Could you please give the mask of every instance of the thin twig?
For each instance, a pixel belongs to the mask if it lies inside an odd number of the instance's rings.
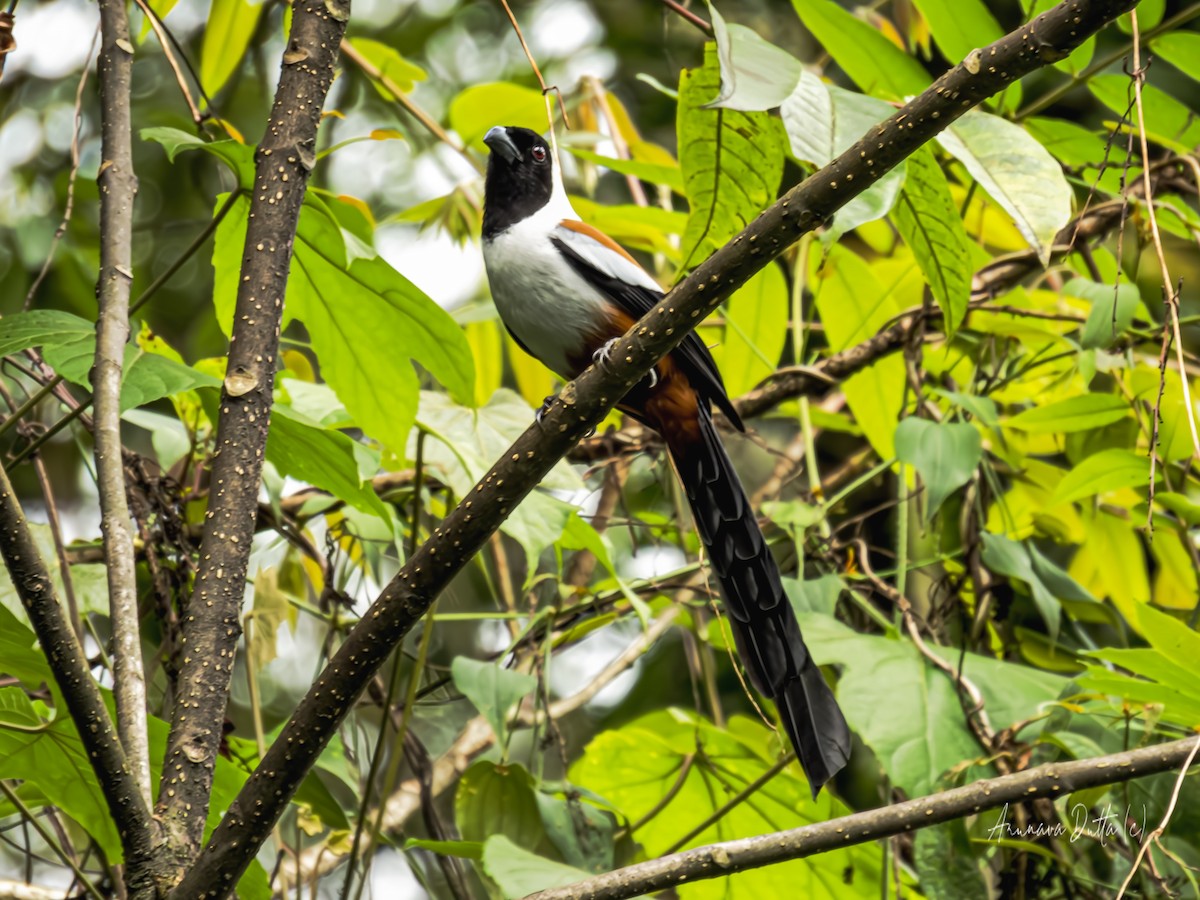
[[[58,246],[67,229],[73,213],[74,191],[80,163],[80,139],[83,117],[82,113],[83,97],[91,68],[90,61],[100,34],[99,24],[94,33],[76,90],[70,153],[71,164],[67,186],[66,200],[63,215],[52,239],[45,261],[26,294],[23,306],[23,310],[29,310],[39,288],[49,271]]]
[[[165,29],[158,15],[145,0],[134,0],[146,17],[159,40],[164,55],[175,76],[177,83],[194,123],[198,126],[204,122],[205,116],[199,109],[192,96],[179,63],[175,56],[172,45],[166,34]]]
[[[1147,852],[1151,843],[1158,843],[1159,839],[1164,832],[1172,817],[1181,792],[1184,780],[1188,771],[1200,750],[1200,736],[1197,736],[1187,757],[1180,769],[1173,788],[1167,808],[1159,825],[1142,840],[1136,857],[1116,896],[1116,900],[1121,900],[1132,879],[1136,873],[1143,858]]]
[[[544,96],[553,90],[556,94],[564,126],[570,131],[571,127],[561,89],[556,86],[547,86],[540,69],[527,44],[519,24],[507,0],[501,0],[502,5],[518,38],[518,39],[537,80]]]
[[[711,36],[713,33],[713,26],[675,0],[661,0],[662,4],[688,22],[693,25],[707,35]]]

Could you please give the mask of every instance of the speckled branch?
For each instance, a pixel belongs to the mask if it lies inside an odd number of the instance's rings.
[[[173,897],[225,897],[266,838],[300,783],[371,678],[401,638],[421,619],[439,593],[478,551],[511,511],[589,429],[708,313],[776,256],[971,108],[1031,71],[1060,59],[1117,16],[1136,5],[1137,0],[1068,0],[989,46],[976,51],[850,149],[776,202],[679,284],[617,343],[608,365],[590,368],[564,388],[540,422],[530,427],[409,560],[346,639],[255,770]]]
[[[879,839],[1032,799],[1060,797],[1083,789],[1122,782],[1181,768],[1200,737],[1190,738],[1097,758],[1045,765],[1030,770],[981,781],[934,795],[783,832],[708,845],[620,869],[571,885],[530,895],[531,900],[621,900],[701,880],[710,879]]]
[[[101,108],[101,161],[98,177],[100,208],[100,267],[97,288],[98,308],[94,365],[91,374],[94,410],[94,447],[113,644],[113,671],[118,733],[130,768],[147,808],[151,803],[151,794],[145,676],[141,649],[133,533],[127,495],[121,437],[120,400],[125,346],[129,336],[129,304],[132,276],[133,204],[138,184],[132,162],[131,103],[133,48],[124,0],[100,0],[101,46],[98,62]]]
[[[282,71],[264,137],[255,154],[256,168],[226,373],[221,394],[209,499],[201,544],[198,576],[184,615],[177,696],[155,813],[167,829],[169,855],[181,874],[200,848],[235,656],[250,551],[258,509],[257,500],[271,408],[281,316],[298,217],[315,156],[317,129],[351,7],[349,0],[306,0],[295,5],[290,37],[282,58]]]
[[[152,853],[153,827],[148,807],[130,770],[115,727],[66,612],[61,605],[6,472],[0,466],[0,554],[40,644],[95,773],[131,868],[148,859]]]

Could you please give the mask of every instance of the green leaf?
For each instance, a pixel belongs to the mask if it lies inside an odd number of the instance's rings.
[[[166,126],[145,128],[139,132],[140,138],[158,143],[164,148],[169,161],[174,162],[178,154],[192,150],[201,150],[214,156],[226,164],[237,177],[243,189],[251,189],[254,177],[254,148],[233,140],[207,141],[193,134],[174,128]],[[223,194],[218,199],[218,208],[227,195]]]
[[[945,177],[933,154],[926,148],[922,148],[907,159],[905,185],[891,216],[904,240],[910,248],[944,317],[947,336],[952,337],[965,316],[969,300],[972,274],[970,242]]]
[[[884,101],[826,84],[807,70],[802,75],[794,90],[781,107],[781,115],[793,156],[818,168],[826,165],[856,142],[874,126],[892,114],[893,108]],[[827,240],[833,240],[841,234],[886,215],[892,208],[905,177],[905,168],[901,166],[893,169],[838,211],[826,231]]]
[[[13,313],[0,318],[0,357],[34,347],[50,348],[68,344],[89,336],[94,336],[95,327],[92,322],[67,312],[46,309]]]
[[[220,383],[216,378],[167,357],[148,352],[132,344],[125,346],[120,404],[122,413],[157,400],[201,387],[218,387]],[[90,334],[71,343],[44,348],[44,358],[58,373],[72,383],[91,389],[90,372],[94,363],[95,351],[95,335]]]
[[[484,871],[500,888],[505,900],[515,900],[549,888],[562,887],[586,879],[591,873],[546,858],[530,852],[502,835],[495,835],[488,838],[484,845],[482,858]]]
[[[1137,628],[1153,648],[1187,673],[1184,685],[1172,685],[1179,687],[1186,686],[1192,688],[1200,681],[1200,634],[1178,619],[1147,605],[1139,607],[1137,618]]]
[[[693,847],[728,838],[762,834],[778,829],[785,822],[791,827],[824,821],[846,813],[846,807],[827,790],[814,801],[795,763],[754,791],[752,801],[733,806],[723,817],[711,818],[730,796],[761,779],[778,757],[780,740],[758,721],[734,715],[726,731],[679,709],[651,713],[593,738],[570,772],[571,781],[604,797],[627,821],[640,823],[633,835],[650,859],[659,856],[688,834],[699,821],[708,825],[683,846]],[[846,896],[842,873],[854,870],[854,895],[870,896],[879,889],[881,851],[875,844],[837,849],[819,856],[787,862],[692,886],[687,897],[802,898],[809,900],[839,900]]]
[[[900,100],[920,93],[930,84],[930,78],[918,61],[899,48],[878,31],[830,0],[793,0],[793,5],[805,26],[816,40],[864,93]]]
[[[1129,403],[1122,397],[1112,394],[1083,394],[1045,405],[1031,407],[1010,418],[1006,423],[1009,427],[1035,434],[1078,432],[1106,426],[1127,417],[1130,413]]]
[[[875,266],[869,266],[863,259],[838,243],[832,246],[823,262],[814,257],[810,284],[831,351],[836,352],[871,337],[903,309],[895,294],[897,284],[878,275]],[[842,385],[849,407],[878,454],[885,460],[894,456],[894,434],[903,404],[905,375],[903,358],[891,353],[847,379]]]
[[[593,873],[612,870],[614,862],[614,817],[608,812],[597,808],[573,795],[563,799],[538,790],[535,797],[547,836],[568,864]]]
[[[1150,44],[1152,52],[1180,70],[1194,80],[1200,81],[1200,34],[1188,31],[1173,31],[1155,37]]]
[[[227,82],[245,58],[263,7],[260,3],[249,0],[213,0],[207,24],[203,31],[203,38],[200,57],[199,79],[209,97],[215,96]]]
[[[433,840],[410,838],[404,842],[404,849],[423,849],[440,855],[471,859],[478,861],[482,859],[484,844],[476,841]]]
[[[421,394],[418,420],[422,429],[437,440],[425,440],[425,463],[449,485],[457,496],[466,496],[487,473],[492,465],[531,424],[534,410],[513,392],[501,388],[480,408],[459,406],[442,393],[425,391]],[[559,463],[534,491],[512,510],[500,529],[520,543],[532,572],[540,553],[561,537],[575,508],[547,493],[551,490],[573,492],[582,490],[583,482],[566,461]],[[415,439],[410,444],[408,458],[415,458]]]
[[[463,330],[424,293],[352,235],[342,230],[325,203],[310,196],[302,207],[286,298],[284,324],[293,316],[305,322],[324,377],[360,428],[395,452],[404,452],[416,414],[420,383],[412,362],[419,362],[457,398],[470,403],[474,387],[474,362]],[[227,332],[233,318],[249,202],[242,198],[218,228],[214,246],[214,293],[219,322]]]
[[[680,195],[685,195],[685,189],[682,173],[678,167],[638,160],[627,160],[604,156],[578,147],[566,145],[565,149],[579,159],[601,166],[622,175],[631,175],[641,180],[654,184],[664,184]]]
[[[961,703],[952,679],[925,660],[911,642],[882,636],[860,635],[829,616],[801,615],[800,624],[815,661],[821,665],[839,664],[844,667],[836,694],[849,724],[873,752],[895,785],[911,796],[922,796],[935,790],[942,775],[980,757],[983,752],[966,725]],[[930,647],[980,688],[993,727],[999,729],[1036,715],[1041,704],[1057,698],[1070,683],[1066,679],[1020,665],[970,653],[962,654],[958,647]]]
[[[1028,586],[1033,600],[1048,627],[1052,641],[1056,640],[1061,618],[1061,600],[1094,602],[1094,598],[1068,574],[1047,558],[1031,543],[1014,541],[1003,535],[985,532],[982,536],[983,549],[981,557],[985,565],[994,572],[1025,582]]]
[[[689,221],[682,240],[683,272],[694,267],[760,213],[775,198],[782,174],[784,155],[780,131],[767,113],[706,108],[720,85],[720,70],[714,45],[707,43],[704,67],[681,72],[677,124],[680,161],[690,207]]]
[[[1187,154],[1200,142],[1200,121],[1188,106],[1152,84],[1144,84],[1142,88],[1143,109],[1148,139],[1178,153]],[[1088,88],[1099,101],[1119,116],[1124,115],[1129,108],[1128,89],[1129,80],[1124,74],[1097,75],[1087,82]]]
[[[919,877],[921,890],[927,900],[988,900],[987,884],[980,870],[980,861],[971,847],[962,819],[918,830],[914,835],[913,863]]]
[[[1109,448],[1098,452],[1088,457],[1073,468],[1062,478],[1050,499],[1049,505],[1074,501],[1129,487],[1148,487],[1150,467],[1149,457],[1125,449]]]
[[[789,299],[787,282],[780,267],[770,263],[754,275],[723,304],[725,324],[721,331],[718,345],[712,348],[712,353],[725,382],[727,393],[731,396],[738,396],[753,388],[777,368],[788,333]],[[711,345],[714,328],[704,328],[701,333],[706,342]]]
[[[483,843],[495,835],[503,835],[520,846],[535,849],[546,843],[545,833],[537,806],[532,776],[519,764],[500,765],[484,759],[470,766],[460,780],[455,797],[455,821],[464,840]]]
[[[838,601],[846,586],[839,575],[830,573],[815,579],[798,579],[786,577],[782,579],[785,591],[792,606],[797,615],[808,613],[818,613],[830,616],[834,615]]]
[[[1048,264],[1050,252],[1055,236],[1070,220],[1072,192],[1060,166],[1047,150],[1022,128],[1004,119],[973,109],[940,134],[937,139],[943,148],[963,164],[971,176],[1012,219],[1022,236],[1038,253],[1044,265]]]
[[[720,62],[720,91],[709,107],[748,111],[768,110],[779,106],[791,93],[803,71],[801,63],[795,57],[759,36],[755,31],[738,24],[727,24],[712,2],[707,0]]]
[[[453,661],[451,671],[455,685],[489,721],[501,745],[507,742],[509,717],[511,709],[517,702],[536,687],[537,679],[532,675],[503,668],[496,664],[475,660],[459,655]]]
[[[281,404],[273,407],[265,457],[283,474],[323,489],[354,507],[390,522],[390,513],[371,487],[370,479],[379,469],[379,453],[360,444],[341,432],[323,427]]]
[[[914,466],[920,474],[926,489],[927,499],[924,518],[931,520],[947,497],[970,480],[982,457],[982,445],[979,432],[973,425],[965,424],[937,423],[911,416],[901,421],[896,430],[895,441],[896,454],[899,459]]]
[[[1180,520],[1189,525],[1200,525],[1200,504],[1183,494],[1171,492],[1156,492],[1154,501],[1180,518]]]
[[[466,145],[482,151],[486,149],[481,139],[492,126],[499,125],[527,127],[539,133],[545,133],[548,128],[546,101],[540,92],[508,82],[495,82],[470,87],[458,94],[450,103],[449,114],[450,125]]]
[[[1073,122],[1055,118],[1031,117],[1023,123],[1028,132],[1064,165],[1079,167],[1098,167],[1105,157],[1105,140],[1095,131]]]
[[[933,37],[945,56],[953,63],[959,63],[974,49],[983,47],[1003,37],[1004,32],[982,0],[914,0],[915,5],[926,19]]]
[[[354,37],[346,39],[355,49],[379,70],[382,76],[390,80],[402,91],[406,93],[413,91],[416,82],[424,81],[427,75],[424,69],[406,59],[391,45],[364,37]],[[385,101],[393,102],[394,98],[390,91],[386,90],[372,80],[373,85]]]
[[[1128,330],[1140,302],[1138,287],[1125,281],[1115,286],[1102,284],[1080,278],[1074,278],[1063,287],[1062,292],[1067,295],[1079,297],[1093,303],[1079,341],[1084,349],[1109,347]]]

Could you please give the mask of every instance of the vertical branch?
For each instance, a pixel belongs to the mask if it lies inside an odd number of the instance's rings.
[[[100,0],[101,46],[99,61],[102,155],[98,178],[100,193],[100,272],[97,286],[98,306],[96,351],[93,371],[95,456],[114,645],[114,684],[118,732],[134,778],[147,807],[151,801],[145,679],[140,645],[133,538],[126,490],[120,427],[120,396],[125,346],[129,335],[128,314],[131,280],[133,205],[137,184],[132,162],[131,117],[132,46],[124,0]]]
[[[183,616],[178,689],[156,810],[167,831],[170,861],[178,874],[191,865],[199,848],[209,804],[214,762],[220,741],[237,642],[241,631],[240,615],[257,512],[257,498],[270,416],[282,310],[293,244],[308,177],[315,162],[315,146],[322,105],[333,79],[337,51],[349,17],[350,0],[306,0],[295,5],[291,32],[265,136],[256,151],[256,171],[226,373],[222,391],[209,498],[195,587]]]

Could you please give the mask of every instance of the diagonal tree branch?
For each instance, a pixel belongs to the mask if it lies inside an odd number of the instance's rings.
[[[116,730],[71,623],[61,605],[6,472],[0,466],[0,554],[48,662],[88,756],[117,829],[130,871],[152,856],[153,826],[149,809],[130,770]]]
[[[291,32],[266,133],[255,154],[256,169],[227,366],[221,397],[210,492],[195,588],[184,612],[179,683],[156,810],[166,829],[171,859],[181,874],[199,850],[209,802],[215,758],[219,745],[238,638],[247,567],[257,514],[257,499],[271,407],[282,309],[296,229],[309,174],[315,162],[315,144],[323,103],[333,78],[338,47],[349,18],[350,0],[308,0],[295,4]]]
[[[129,336],[129,304],[132,270],[133,205],[138,183],[133,169],[130,110],[133,50],[124,0],[100,0],[101,48],[98,62],[101,103],[102,160],[98,177],[100,192],[100,269],[97,287],[98,306],[96,350],[91,379],[93,385],[95,454],[110,612],[113,632],[114,682],[118,732],[133,776],[147,808],[151,802],[151,796],[145,676],[141,650],[134,550],[121,440],[120,401],[125,346]]]
[[[778,833],[719,843],[673,854],[611,872],[574,884],[533,894],[528,900],[622,900],[696,881],[727,876],[734,873],[896,835],[988,810],[1035,799],[1060,797],[1081,789],[1122,782],[1183,767],[1195,750],[1200,737],[1190,738],[1097,758],[1044,765],[1026,771],[984,780],[933,795]]]
[[[486,542],[502,521],[582,435],[599,422],[611,407],[720,302],[803,234],[809,231],[975,105],[1031,71],[1062,58],[1111,20],[1136,5],[1137,0],[1068,0],[991,45],[973,53],[837,159],[786,194],[688,276],[618,342],[608,365],[590,368],[564,388],[540,422],[531,426],[403,567],[343,643],[258,766],[173,896],[222,896],[249,864],[305,775],[391,649],[420,620],[438,594]]]

